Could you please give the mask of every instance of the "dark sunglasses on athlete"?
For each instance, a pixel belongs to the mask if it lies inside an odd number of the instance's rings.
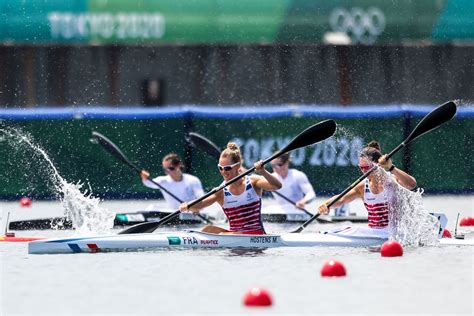
[[[219,170],[222,171],[228,171],[232,170],[232,168],[236,166],[241,163],[240,162],[236,162],[238,163],[235,163],[231,165],[222,166],[219,164],[217,165]]]
[[[163,167],[163,170],[166,172],[171,171],[175,171],[177,167],[173,166],[169,166],[171,167],[165,167],[167,168]]]
[[[272,168],[280,168],[284,166],[286,164],[284,163],[278,163],[276,164],[271,164]]]

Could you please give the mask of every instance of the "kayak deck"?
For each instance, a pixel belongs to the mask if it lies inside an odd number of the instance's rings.
[[[178,247],[187,248],[260,248],[283,247],[363,247],[383,244],[385,239],[370,237],[352,237],[327,234],[301,234],[291,233],[280,235],[269,235],[215,234],[192,231],[183,232],[166,232],[151,234],[136,234],[86,237],[51,239],[29,242],[29,254],[63,253],[94,252],[133,251]]]

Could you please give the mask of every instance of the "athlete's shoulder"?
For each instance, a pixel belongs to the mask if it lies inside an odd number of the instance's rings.
[[[201,182],[199,178],[191,174],[185,173],[183,173],[183,176],[186,180],[195,182],[199,182],[199,183]]]
[[[307,175],[303,172],[299,170],[295,169],[289,169],[289,173],[291,173],[293,177],[306,178],[307,178]]]
[[[154,182],[156,182],[160,183],[164,181],[166,181],[166,180],[168,176],[165,176],[161,175],[163,176],[158,176],[154,178],[153,179]]]

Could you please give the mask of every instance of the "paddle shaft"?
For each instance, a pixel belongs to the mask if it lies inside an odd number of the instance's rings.
[[[299,209],[303,211],[308,215],[311,216],[313,216],[316,215],[308,211],[304,208],[301,208],[296,206],[296,202],[293,201],[284,195],[276,191],[273,191],[272,194],[275,194],[279,196],[293,205]],[[332,220],[320,219],[318,219],[318,221],[327,222],[332,222]]]

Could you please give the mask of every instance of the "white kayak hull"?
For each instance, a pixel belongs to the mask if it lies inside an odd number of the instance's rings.
[[[371,237],[358,237],[338,236],[330,234],[324,234],[310,233],[306,234],[290,233],[279,235],[231,235],[213,234],[194,231],[187,231],[183,232],[167,232],[148,234],[130,234],[103,236],[51,239],[29,242],[28,253],[35,254],[71,253],[90,252],[104,252],[135,251],[177,247],[186,248],[259,248],[282,247],[365,247],[381,245],[386,239]]]

